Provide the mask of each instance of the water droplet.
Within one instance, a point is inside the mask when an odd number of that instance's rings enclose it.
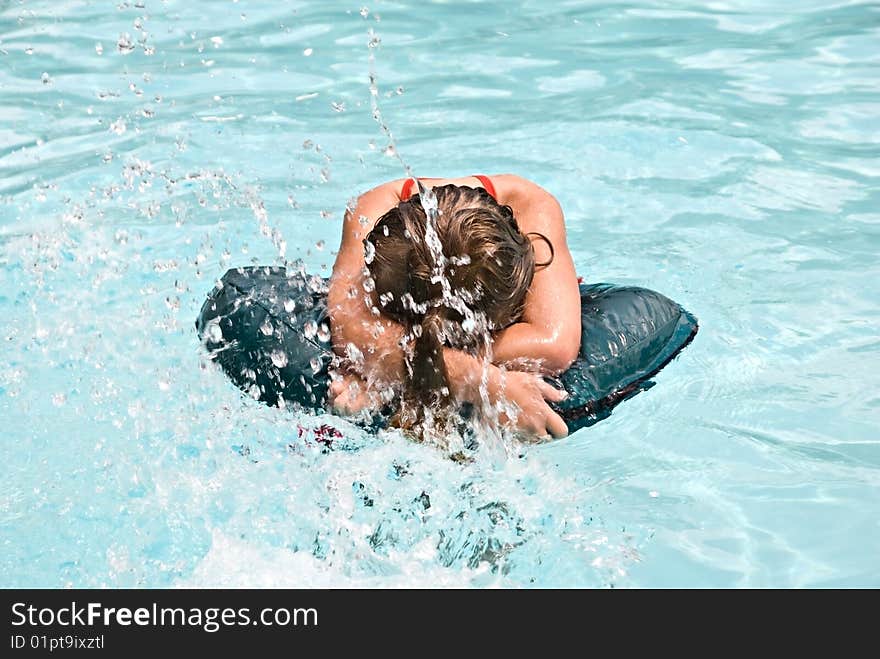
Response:
[[[135,45],[131,37],[128,33],[120,34],[117,44],[117,48],[118,52],[126,55],[131,53],[134,49]]]
[[[319,341],[324,342],[329,342],[331,338],[331,334],[329,326],[325,323],[321,323],[317,331],[317,337]]]
[[[219,46],[223,44],[223,40],[222,37],[218,36],[214,36],[210,38],[211,43],[213,44],[215,48],[219,48]]]
[[[52,402],[54,406],[58,407],[63,406],[66,402],[66,395],[62,393],[57,393],[52,396]]]
[[[51,83],[52,81],[49,74],[47,72],[43,72],[41,76],[41,80],[44,85],[52,84]]]
[[[295,300],[289,299],[284,302],[284,310],[288,313],[293,313],[296,307]]]
[[[31,55],[34,53],[34,49],[31,47],[27,47],[24,51],[26,55]]]
[[[210,322],[207,329],[207,335],[209,340],[213,343],[219,343],[223,341],[223,336],[219,321],[215,319]]]
[[[396,151],[394,146],[393,144],[389,144],[385,149],[383,153],[384,153],[384,155],[389,157],[393,157],[396,155]]]
[[[368,240],[364,242],[364,260],[366,264],[372,263],[375,257],[376,251],[374,244]]]
[[[264,335],[268,336],[272,334],[274,329],[270,321],[267,318],[260,326],[260,330]]]
[[[325,241],[323,240],[319,240],[315,245],[316,249],[320,251],[324,250],[325,245]]]
[[[336,112],[340,113],[345,111],[345,103],[343,102],[331,102],[331,108]]]
[[[110,130],[118,135],[121,135],[126,132],[126,125],[124,120],[121,116],[117,120],[110,125]]]
[[[316,322],[309,320],[304,325],[304,335],[307,339],[311,339],[315,337],[317,332],[318,327]]]
[[[285,367],[288,363],[288,358],[285,352],[278,350],[273,350],[270,356],[272,362],[277,368],[281,368]]]
[[[346,355],[351,362],[355,364],[363,364],[363,354],[357,346],[353,343],[349,342],[345,348]]]
[[[362,17],[362,18],[366,19],[368,17],[369,13],[369,9],[365,6],[363,6],[360,10],[359,12]]]
[[[372,292],[375,288],[375,281],[370,277],[365,277],[363,284],[363,288],[367,293]]]
[[[177,261],[172,259],[173,260],[164,261],[158,260],[154,262],[153,267],[154,272],[165,272],[170,271],[177,270],[179,266]]]
[[[303,55],[307,57],[311,56],[313,53],[314,52],[312,48],[307,48],[303,50]]]
[[[321,371],[323,365],[322,360],[318,357],[313,357],[310,361],[310,365],[313,373],[316,374]]]

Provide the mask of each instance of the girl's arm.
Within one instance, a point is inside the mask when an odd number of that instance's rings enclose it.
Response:
[[[401,382],[403,378],[403,356],[400,341],[404,334],[402,326],[373,312],[373,302],[364,287],[365,270],[363,241],[381,215],[399,202],[400,181],[393,181],[374,188],[360,196],[354,208],[347,208],[344,216],[341,241],[330,280],[328,298],[333,347],[337,354],[348,359],[352,369],[369,381]]]
[[[557,375],[567,369],[578,356],[581,339],[581,304],[576,272],[567,243],[562,209],[555,197],[535,183],[514,175],[492,176],[501,203],[510,205],[523,233],[537,232],[546,236],[553,246],[553,261],[548,267],[538,268],[527,296],[522,320],[496,334],[493,346],[493,362],[497,364],[514,363],[524,358],[537,361],[543,374]],[[542,239],[530,235],[535,248],[537,264],[550,260],[551,250]]]

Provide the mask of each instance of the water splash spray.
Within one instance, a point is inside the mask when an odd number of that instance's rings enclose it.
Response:
[[[392,132],[384,118],[380,106],[375,51],[381,44],[381,39],[371,27],[368,32],[370,102],[372,117],[389,142],[384,152],[396,158],[403,168],[407,177],[415,182],[426,216],[425,240],[432,262],[431,284],[440,284],[441,296],[439,300],[430,301],[430,306],[442,306],[453,309],[463,316],[462,329],[478,337],[479,357],[482,364],[480,383],[478,387],[482,410],[476,421],[472,419],[467,423],[490,448],[501,447],[506,455],[511,455],[516,449],[502,431],[499,419],[502,412],[514,419],[516,411],[509,405],[492,403],[489,388],[489,371],[492,365],[492,340],[490,324],[484,314],[471,308],[466,291],[455,291],[447,275],[447,263],[468,255],[448,257],[444,252],[439,230],[439,223],[442,212],[432,189],[424,185],[401,155]],[[431,435],[433,417],[430,410],[426,409],[426,428]],[[421,326],[415,326],[409,338],[413,338],[422,330]],[[408,362],[412,359],[411,350],[404,349]],[[448,437],[440,443],[448,444]]]

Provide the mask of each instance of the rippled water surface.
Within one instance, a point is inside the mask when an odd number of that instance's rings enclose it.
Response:
[[[293,586],[880,586],[880,400],[878,396],[880,239],[880,9],[870,2],[381,2],[364,6],[344,2],[0,1],[0,433],[4,458],[0,486],[0,586],[288,585]],[[512,171],[536,180],[560,198],[578,271],[588,280],[634,283],[661,290],[697,314],[703,327],[695,342],[657,377],[657,387],[621,405],[608,420],[561,441],[513,453],[486,450],[466,466],[393,433],[372,437],[342,422],[269,409],[246,399],[203,359],[192,323],[205,295],[228,266],[301,260],[315,274],[329,273],[345,203],[357,193],[404,172],[370,112],[368,41],[373,37],[381,112],[404,159],[423,177]],[[323,453],[311,429],[330,420],[346,433],[340,449]]]

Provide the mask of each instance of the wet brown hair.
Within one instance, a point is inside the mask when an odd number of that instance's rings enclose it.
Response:
[[[443,346],[454,347],[478,356],[485,348],[491,331],[499,330],[517,321],[522,314],[526,294],[532,282],[536,267],[534,250],[528,236],[521,232],[510,207],[498,204],[484,189],[447,185],[433,189],[439,213],[435,230],[431,229],[421,196],[415,195],[397,205],[381,217],[365,240],[365,262],[374,286],[374,302],[382,314],[404,325],[413,348],[406,352],[406,372],[399,424],[408,429],[422,422],[425,406],[436,412],[447,409],[451,400]],[[435,262],[437,240],[442,250],[444,264],[441,269]],[[549,243],[544,235],[534,234]]]

